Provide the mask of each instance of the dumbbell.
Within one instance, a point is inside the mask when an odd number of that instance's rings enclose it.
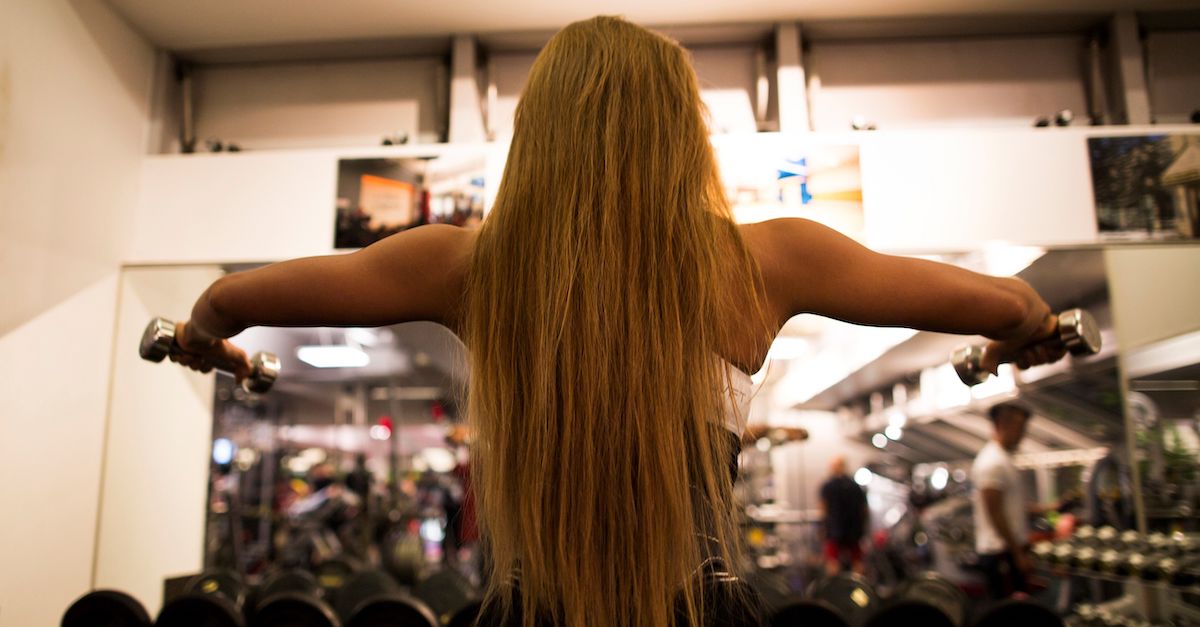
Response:
[[[852,627],[859,627],[865,624],[867,619],[876,611],[880,604],[880,600],[874,589],[862,576],[851,573],[843,573],[816,581],[809,587],[806,593],[807,599],[824,601],[834,608],[841,617]]]
[[[989,608],[974,622],[974,627],[1010,627],[1017,625],[1024,627],[1063,627],[1064,623],[1062,619],[1049,609],[1029,601],[1019,600],[1006,600],[996,603]]]
[[[482,598],[477,590],[465,576],[453,569],[445,568],[423,579],[414,589],[415,595],[427,604],[437,617],[441,626],[448,627],[470,627],[474,625],[481,608]]]
[[[139,354],[143,359],[157,363],[174,354],[182,354],[183,350],[176,342],[176,326],[174,322],[162,317],[155,317],[147,326],[140,341]],[[268,352],[257,352],[250,358],[251,374],[242,382],[242,386],[247,392],[262,393],[268,392],[280,373],[280,362],[277,356]],[[227,364],[214,364],[219,371],[229,374],[234,370]]]
[[[340,627],[340,623],[330,606],[322,598],[323,591],[312,574],[301,570],[284,570],[269,576],[258,589],[253,623],[254,627]]]
[[[155,622],[155,627],[246,627],[247,623],[244,614],[248,589],[241,576],[231,571],[212,570],[201,573],[187,582],[184,594],[171,600],[164,605]]]
[[[1079,356],[1097,354],[1103,346],[1099,327],[1092,316],[1084,310],[1076,308],[1061,312],[1057,317],[1057,329],[1055,337],[1045,340],[1046,344],[1064,348],[1073,355]],[[972,386],[982,383],[990,377],[990,373],[983,368],[984,346],[964,346],[955,350],[951,355],[951,362],[960,379],[966,384]]]
[[[772,616],[770,622],[770,627],[850,627],[850,625],[838,610],[830,604],[819,599],[794,601],[778,609]]]
[[[438,622],[432,611],[421,601],[404,593],[399,585],[383,571],[369,570],[354,574],[339,591],[337,597],[338,613],[345,627],[437,627]]]
[[[150,627],[151,620],[146,610],[136,599],[125,593],[113,590],[96,590],[85,595],[74,602],[65,612],[60,623],[62,627]]]
[[[867,627],[889,627],[895,625],[921,625],[927,627],[960,627],[966,624],[969,605],[966,597],[956,585],[933,572],[924,572],[904,582],[895,596],[884,607],[868,620]]]

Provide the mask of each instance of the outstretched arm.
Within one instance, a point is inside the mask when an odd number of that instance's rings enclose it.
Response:
[[[221,354],[230,347],[222,341],[251,326],[379,326],[423,319],[453,326],[475,232],[447,225],[428,225],[396,234],[354,253],[296,259],[226,276],[213,283],[199,298],[193,307],[191,318],[176,335],[183,350],[203,355],[207,352]],[[206,370],[205,359],[185,356],[177,361],[197,369]]]
[[[780,219],[757,224],[745,232],[748,240],[753,240],[771,305],[781,321],[801,313],[812,313],[863,325],[908,327],[928,331],[982,335],[994,341],[989,350],[993,359],[1012,357],[1030,343],[1052,334],[1055,325],[1049,307],[1029,285],[1019,279],[987,276],[942,263],[877,253],[818,223],[801,219]],[[1031,355],[1030,361],[1046,361]],[[986,363],[991,371],[997,364]]]

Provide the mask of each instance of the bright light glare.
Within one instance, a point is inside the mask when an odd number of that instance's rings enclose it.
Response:
[[[888,442],[888,438],[884,434],[880,433],[877,433],[872,436],[872,444],[877,448],[882,449],[886,447]]]
[[[436,472],[450,472],[456,467],[457,461],[453,453],[444,448],[438,447],[425,448],[420,454],[426,461],[430,469]]]
[[[857,470],[854,475],[854,479],[857,484],[864,487],[870,484],[873,479],[873,474],[867,467],[862,467]]]
[[[213,441],[212,455],[214,463],[221,465],[226,465],[230,463],[234,457],[235,447],[229,439],[223,438],[219,438]]]
[[[342,345],[337,346],[302,346],[297,349],[297,357],[305,363],[318,368],[341,368],[364,367],[370,363],[369,355],[360,348]]]
[[[889,425],[884,432],[887,438],[895,441],[899,441],[902,436],[902,430],[900,427],[893,425]]]
[[[768,353],[768,359],[784,361],[798,358],[804,355],[809,349],[809,341],[804,338],[788,336],[780,336],[774,340]]]
[[[947,484],[949,477],[949,471],[943,467],[939,467],[933,471],[930,479],[931,485],[935,490],[944,490]]]
[[[437,520],[431,519],[427,519],[421,523],[419,534],[425,541],[436,543],[441,542],[445,539],[445,534],[441,525]]]
[[[1006,244],[994,244],[985,249],[984,254],[985,269],[987,273],[998,276],[1012,276],[1023,270],[1045,254],[1045,249],[1038,247],[1004,245]]]
[[[372,425],[369,430],[369,435],[372,440],[387,440],[391,434],[391,430],[387,427],[383,425]]]
[[[379,341],[379,337],[374,330],[362,328],[348,328],[345,332],[347,339],[360,345],[365,346],[375,346]]]

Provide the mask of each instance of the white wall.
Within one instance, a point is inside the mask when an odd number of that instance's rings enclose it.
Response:
[[[117,269],[128,240],[140,179],[154,51],[103,3],[95,0],[7,0],[0,3],[0,294],[0,395],[5,399],[0,421],[0,499],[0,625],[38,627],[57,625],[68,604],[91,587],[102,436],[108,393]]]
[[[0,502],[3,506],[0,527],[0,625],[43,627],[56,625],[70,602],[91,589],[102,445],[109,384],[107,373],[110,366],[117,277],[114,272],[0,337],[0,384],[4,405],[0,413]]]
[[[127,260],[134,263],[188,263],[272,261],[332,252],[334,239],[337,160],[350,157],[401,157],[466,154],[489,155],[489,163],[495,164],[497,147],[440,145],[424,147],[410,146],[361,150],[262,151],[237,154],[153,156],[146,159],[142,172],[141,192]],[[487,185],[491,188],[499,181],[489,168]]]
[[[249,64],[201,66],[195,73],[195,119],[198,150],[205,150],[203,144],[210,136],[237,143],[242,149],[265,149],[379,145],[385,134],[408,133],[410,142],[437,142],[442,129],[445,110],[445,63],[440,57],[423,58],[305,63]]]
[[[1200,64],[1196,63],[1200,55],[1200,31],[1154,32],[1148,35],[1148,45],[1150,80],[1149,84],[1151,104],[1155,120],[1159,123],[1187,123],[1192,112],[1200,109]]]
[[[757,131],[754,112],[756,76],[755,59],[756,47],[749,45],[699,46],[689,49],[701,88],[702,98],[710,110],[713,132],[728,133],[753,132]],[[498,139],[512,134],[513,118],[519,97],[537,54],[533,52],[499,52],[491,54],[489,61],[491,72],[490,82],[495,86],[495,95],[488,100],[489,107],[488,128]]]
[[[1032,126],[1034,118],[1069,108],[1082,117],[1086,110],[1082,55],[1084,43],[1080,36],[987,39],[886,41],[815,41],[806,57],[814,128],[819,131],[849,130],[851,118],[858,114],[877,123],[880,130],[951,126]]]
[[[1190,127],[1152,127],[927,131],[820,134],[791,137],[769,134],[718,138],[722,142],[749,150],[794,142],[800,147],[806,142],[860,143],[867,244],[878,249],[900,252],[971,249],[994,242],[1034,245],[1092,244],[1097,239],[1085,137],[1100,134],[1190,131]],[[268,261],[330,252],[333,238],[336,161],[343,156],[406,156],[480,150],[489,154],[488,186],[496,185],[505,154],[502,143],[489,146],[408,147],[351,151],[288,151],[206,156],[161,156],[146,158],[129,261],[138,263]],[[187,237],[179,237],[181,225],[187,225]]]
[[[125,590],[146,605],[153,616],[161,604],[163,578],[196,572],[202,568],[209,453],[211,449],[214,376],[204,376],[166,362],[157,364],[142,360],[135,349],[149,319],[160,314],[176,319],[186,317],[199,293],[223,274],[217,267],[155,268],[126,269],[122,274],[113,359],[111,407],[104,452],[102,500],[97,538],[96,587]]]

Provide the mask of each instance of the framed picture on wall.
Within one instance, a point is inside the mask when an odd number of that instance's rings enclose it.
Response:
[[[864,210],[858,145],[798,141],[794,138],[773,134],[713,138],[722,178],[736,219],[740,223],[757,222],[782,217],[802,217],[819,222],[861,241],[864,233]]]
[[[1200,237],[1200,134],[1161,134],[1147,135],[1087,138],[1097,223],[1101,238],[1110,241],[1143,241],[1193,239]]]
[[[486,166],[485,156],[471,154],[421,157],[344,159],[339,160],[336,206],[335,249],[360,248],[399,232],[425,224],[444,223],[465,226],[480,222],[484,212],[484,177]]]

